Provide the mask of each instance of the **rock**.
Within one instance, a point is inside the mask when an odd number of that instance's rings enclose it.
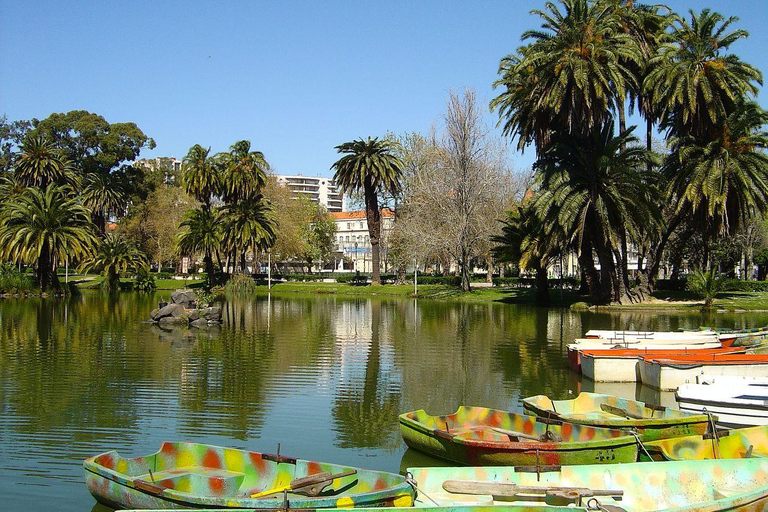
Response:
[[[161,318],[160,317],[159,324],[163,325],[166,324],[185,324],[187,319],[178,317],[170,316],[166,316]]]
[[[192,308],[196,306],[197,298],[193,290],[187,289],[180,289],[172,292],[171,295],[171,302],[174,304],[180,304],[188,308]]]
[[[221,307],[211,307],[205,308],[200,311],[200,316],[208,321],[219,322],[221,321]]]
[[[154,321],[158,320],[159,318],[158,314],[160,310],[159,308],[156,308],[152,310],[150,314],[150,318]]]
[[[152,318],[158,320],[163,319],[161,318],[172,316],[177,318],[186,313],[183,305],[179,304],[170,304],[158,310],[157,315]]]
[[[187,317],[190,322],[197,320],[199,317],[198,310],[194,309],[196,310],[192,310],[188,313]]]
[[[208,322],[204,319],[202,318],[198,318],[190,323],[189,325],[196,328],[201,328],[206,327],[208,326]]]

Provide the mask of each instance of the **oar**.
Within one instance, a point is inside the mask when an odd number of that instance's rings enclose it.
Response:
[[[450,493],[481,495],[490,495],[504,497],[513,497],[519,495],[530,495],[567,494],[573,496],[623,496],[624,490],[591,489],[583,487],[539,486],[524,486],[513,483],[452,480],[445,480],[442,485],[443,489]]]
[[[505,429],[496,427],[491,427],[491,430],[506,435],[510,437],[514,437],[519,438],[532,440],[537,441],[541,441],[540,437],[527,434],[515,431]]]
[[[632,413],[622,408],[614,406],[607,404],[601,404],[601,410],[608,413],[613,415],[620,416],[633,419],[645,419],[644,416],[638,414]]]
[[[292,480],[288,485],[283,486],[257,493],[251,495],[251,498],[259,498],[286,491],[312,496],[316,496],[336,479],[356,474],[358,470],[351,470],[334,474],[327,472],[323,472]]]

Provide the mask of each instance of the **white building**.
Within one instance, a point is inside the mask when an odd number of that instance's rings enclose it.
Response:
[[[330,213],[336,224],[337,230],[335,250],[353,262],[353,269],[339,267],[338,270],[348,270],[366,272],[372,272],[372,260],[370,240],[365,210],[358,211],[338,212]],[[394,211],[385,208],[381,213],[381,227],[380,260],[383,271],[386,267],[386,251],[388,235],[392,231],[394,222]]]
[[[325,207],[328,212],[341,212],[345,211],[345,206],[342,194],[338,190],[334,181],[331,179],[323,177],[312,177],[298,175],[294,176],[282,175],[276,175],[277,182],[284,186],[289,187],[294,193],[294,197],[304,196],[314,202],[321,204]]]
[[[174,184],[181,171],[183,160],[179,160],[174,157],[157,157],[155,158],[138,160],[132,164],[137,167],[142,167],[149,170],[154,171],[162,170],[165,174],[164,183],[168,185]]]

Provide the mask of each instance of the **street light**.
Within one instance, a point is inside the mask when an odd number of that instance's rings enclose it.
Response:
[[[355,259],[354,270],[357,271],[358,271],[358,242],[356,241],[354,245],[355,247]]]

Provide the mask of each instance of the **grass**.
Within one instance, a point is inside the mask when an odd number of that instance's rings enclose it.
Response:
[[[196,280],[190,279],[186,281],[173,279],[155,279],[156,290],[174,290],[182,288],[202,288],[205,280]],[[77,275],[75,276],[70,276],[69,281],[75,284],[78,288],[85,289],[99,289],[105,278],[99,275]],[[122,284],[132,281],[129,279],[121,279]]]

